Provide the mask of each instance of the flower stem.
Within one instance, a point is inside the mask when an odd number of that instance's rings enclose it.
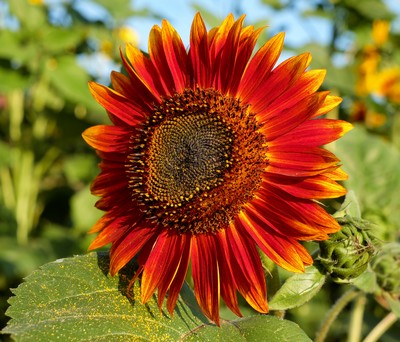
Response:
[[[398,318],[397,317],[393,312],[391,312],[381,320],[368,335],[365,339],[364,342],[373,342],[378,341],[379,338],[395,323]]]
[[[362,326],[365,307],[366,303],[367,303],[367,299],[365,295],[360,295],[356,300],[354,306],[351,317],[349,333],[347,340],[349,342],[357,342],[361,340]]]
[[[359,291],[353,288],[346,292],[339,298],[335,304],[330,310],[322,323],[320,328],[316,335],[315,342],[323,342],[325,339],[330,328],[332,324],[336,318],[349,302],[359,295]]]

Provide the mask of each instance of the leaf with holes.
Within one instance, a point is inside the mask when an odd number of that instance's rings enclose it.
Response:
[[[121,341],[141,340],[162,341],[204,341],[208,340],[219,341],[233,340],[238,341],[257,341],[267,336],[271,337],[270,341],[311,341],[295,323],[268,316],[258,316],[232,321],[224,321],[219,328],[208,321],[199,308],[193,293],[187,285],[183,287],[173,317],[168,316],[164,307],[160,312],[155,296],[145,306],[137,300],[140,295],[140,287],[137,281],[134,285],[131,296],[126,297],[126,289],[135,267],[132,263],[123,269],[117,277],[108,276],[109,258],[107,253],[92,253],[87,255],[60,260],[45,265],[27,277],[25,282],[12,292],[16,295],[10,299],[10,307],[6,313],[12,318],[3,333],[11,334],[16,341],[51,341],[55,340],[74,341]]]

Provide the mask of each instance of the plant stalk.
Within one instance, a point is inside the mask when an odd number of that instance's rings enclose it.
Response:
[[[356,300],[354,306],[351,317],[350,325],[349,330],[349,334],[347,340],[349,342],[357,342],[361,340],[362,330],[363,318],[364,316],[365,306],[367,302],[367,299],[365,295],[360,295]]]
[[[347,305],[350,302],[360,294],[356,289],[352,288],[343,294],[329,311],[327,315],[322,323],[320,328],[316,335],[315,342],[323,342],[325,339],[331,326],[337,317],[340,313]]]
[[[381,336],[396,322],[398,318],[397,317],[393,312],[391,312],[381,320],[371,331],[365,339],[364,342],[374,342],[378,341]]]

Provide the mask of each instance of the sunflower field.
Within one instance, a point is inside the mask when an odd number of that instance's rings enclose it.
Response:
[[[298,341],[397,342],[400,338],[400,4],[395,0],[263,0],[241,1],[203,0],[166,2],[122,0],[0,0],[0,339],[7,341]]]

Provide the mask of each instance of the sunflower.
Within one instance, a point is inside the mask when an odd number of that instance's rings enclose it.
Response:
[[[335,181],[346,179],[335,155],[320,146],[337,139],[352,127],[348,122],[320,118],[342,101],[326,91],[317,92],[325,76],[325,70],[306,71],[311,59],[308,53],[291,58],[275,67],[283,45],[284,34],[277,34],[251,56],[262,29],[243,27],[244,15],[235,21],[230,14],[220,26],[207,31],[200,14],[196,14],[191,28],[190,45],[187,51],[181,38],[168,21],[164,20],[161,27],[155,25],[150,32],[148,56],[128,43],[125,56],[120,54],[127,75],[115,71],[111,73],[112,88],[95,83],[88,84],[93,96],[108,112],[112,124],[90,127],[82,134],[86,142],[96,150],[101,159],[101,172],[92,184],[92,193],[101,197],[95,205],[106,213],[90,231],[99,233],[88,249],[95,249],[110,243],[110,275],[114,275],[135,256],[139,266],[135,277],[141,276],[141,302],[146,303],[157,289],[160,309],[165,298],[168,311],[172,314],[190,262],[196,299],[206,315],[219,326],[220,297],[236,315],[241,316],[237,298],[238,291],[254,309],[262,313],[268,312],[265,278],[257,247],[278,265],[292,272],[301,272],[314,261],[299,241],[327,239],[329,234],[340,230],[339,225],[315,200],[344,196],[346,190]]]

